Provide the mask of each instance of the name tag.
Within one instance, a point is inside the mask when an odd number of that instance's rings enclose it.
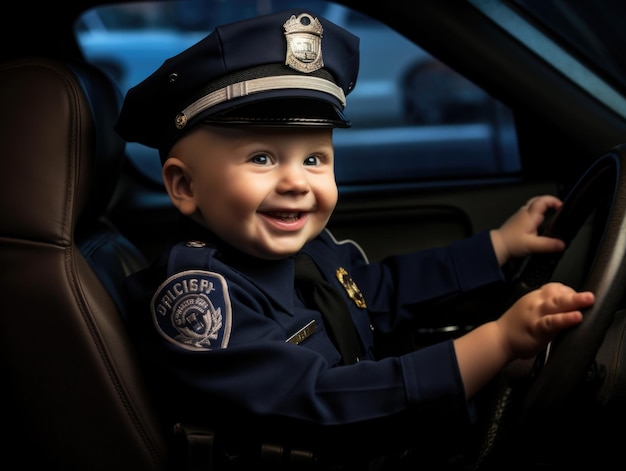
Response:
[[[299,344],[315,332],[316,328],[316,321],[312,320],[305,326],[287,339],[286,342],[294,344]]]

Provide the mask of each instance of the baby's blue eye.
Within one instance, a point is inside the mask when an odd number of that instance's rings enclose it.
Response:
[[[318,165],[319,162],[319,158],[316,156],[308,156],[304,161],[304,165],[311,166]]]
[[[254,156],[251,159],[252,162],[261,165],[267,165],[269,162],[269,157],[265,154],[258,154]]]

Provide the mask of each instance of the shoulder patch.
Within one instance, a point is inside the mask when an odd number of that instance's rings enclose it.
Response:
[[[169,341],[183,348],[194,351],[201,351],[224,348],[228,345],[232,323],[232,309],[226,281],[222,275],[212,272],[200,270],[188,270],[173,275],[160,285],[153,297],[151,303],[151,310],[155,327],[162,336]]]

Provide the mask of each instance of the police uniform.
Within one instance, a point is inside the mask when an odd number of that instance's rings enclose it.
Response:
[[[336,241],[327,230],[303,247],[302,252],[310,255],[324,277],[342,294],[363,350],[358,362],[345,366],[321,313],[303,302],[294,286],[295,256],[276,261],[261,260],[239,252],[203,228],[190,222],[179,242],[169,247],[152,267],[128,279],[129,322],[143,354],[161,382],[159,387],[175,416],[193,420],[239,423],[243,416],[332,427],[376,422],[378,437],[392,433],[378,420],[424,409],[434,403],[440,411],[455,411],[467,419],[470,413],[451,340],[395,357],[377,358],[374,332],[388,333],[401,328],[406,321],[415,320],[426,303],[503,280],[487,231],[447,246],[389,258],[373,264],[353,242]],[[358,38],[311,12],[293,10],[220,27],[201,42],[164,63],[160,69],[128,93],[116,129],[126,140],[139,142],[158,149],[163,160],[176,139],[199,122],[242,125],[321,126],[350,126],[343,112],[345,99],[356,83],[358,67]],[[355,439],[368,440],[358,427],[352,429]]]

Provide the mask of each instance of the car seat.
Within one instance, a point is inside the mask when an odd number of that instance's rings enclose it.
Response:
[[[112,129],[121,105],[121,94],[108,76],[89,64],[34,57],[0,63],[0,291],[0,374],[4,381],[5,405],[0,416],[7,431],[1,445],[6,456],[20,457],[29,467],[45,469],[83,470],[184,471],[227,469],[240,458],[218,444],[214,431],[200,424],[168,423],[160,419],[124,322],[122,284],[127,275],[147,265],[143,255],[111,222],[107,214],[124,161],[124,143]],[[287,464],[306,470],[315,460],[310,452],[271,442],[262,442],[252,450],[264,463],[264,469],[284,469]]]
[[[9,61],[0,66],[0,284],[0,365],[5,393],[3,416],[5,457],[12,456],[25,466],[70,470],[159,470],[168,467],[167,440],[161,429],[121,316],[121,282],[126,275],[146,264],[142,255],[105,217],[123,160],[124,142],[112,131],[121,101],[120,94],[106,75],[89,65],[38,58]]]

